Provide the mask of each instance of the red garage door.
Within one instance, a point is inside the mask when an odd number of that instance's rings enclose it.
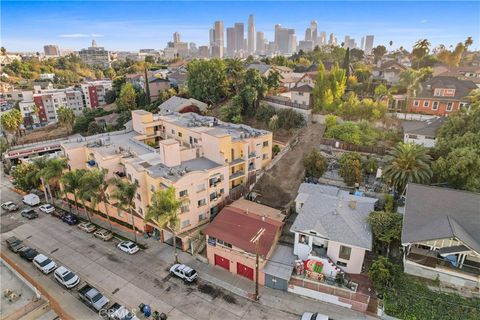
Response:
[[[219,266],[227,270],[229,270],[230,262],[229,260],[220,256],[215,254],[214,259],[215,257],[215,265]]]
[[[237,274],[245,277],[251,280],[255,279],[254,278],[254,272],[253,268],[248,267],[240,263],[237,263]]]

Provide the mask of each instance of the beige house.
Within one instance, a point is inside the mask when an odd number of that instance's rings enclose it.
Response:
[[[87,169],[96,167],[107,169],[109,177],[118,177],[139,185],[135,201],[134,217],[130,217],[113,207],[108,213],[128,223],[133,219],[137,229],[151,231],[155,226],[142,222],[155,191],[171,186],[175,187],[178,197],[185,199],[185,204],[181,209],[178,236],[183,249],[188,249],[188,239],[199,234],[200,227],[207,223],[218,211],[230,194],[255,177],[257,171],[263,168],[271,161],[272,133],[242,125],[224,123],[212,117],[199,116],[193,113],[173,113],[166,116],[160,116],[141,110],[133,110],[130,128],[124,131],[88,137],[79,141],[71,141],[61,144],[71,169]],[[169,241],[173,235],[166,230],[158,230],[162,241]],[[103,211],[103,204],[98,207],[99,211]]]

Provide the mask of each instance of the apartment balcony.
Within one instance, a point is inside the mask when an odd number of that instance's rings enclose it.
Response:
[[[233,166],[244,163],[245,161],[246,160],[242,157],[240,158],[238,158],[233,160],[228,164],[231,166]]]
[[[256,157],[257,155],[257,153],[255,152],[251,152],[250,154],[249,152],[248,158],[251,159]]]
[[[232,174],[230,174],[229,180],[233,180],[239,178],[243,176],[245,176],[245,172],[242,170],[240,170]]]

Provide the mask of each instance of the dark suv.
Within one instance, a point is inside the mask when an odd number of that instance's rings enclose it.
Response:
[[[13,236],[6,240],[7,245],[10,250],[16,253],[21,250],[24,246],[22,241],[17,238]]]
[[[29,220],[34,219],[38,217],[38,214],[32,209],[25,209],[21,211],[21,215]]]
[[[78,221],[77,217],[73,214],[66,214],[62,217],[62,221],[70,225],[74,225],[78,223]]]
[[[19,251],[19,255],[23,258],[29,261],[32,261],[39,253],[35,249],[28,247],[26,247]]]

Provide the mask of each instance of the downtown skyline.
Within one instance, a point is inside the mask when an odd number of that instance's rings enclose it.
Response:
[[[432,2],[390,2],[386,3],[378,2],[261,2],[257,3],[247,2],[161,2],[114,2],[95,2],[95,11],[91,10],[93,2],[32,2],[28,4],[8,1],[2,3],[2,45],[12,51],[40,51],[45,44],[58,44],[61,48],[77,50],[88,47],[92,39],[96,39],[99,44],[109,50],[137,51],[142,48],[163,49],[171,39],[174,32],[180,33],[182,41],[193,42],[200,46],[209,44],[209,32],[215,20],[223,21],[225,26],[233,26],[237,21],[245,25],[244,36],[248,38],[248,18],[251,13],[255,18],[255,32],[262,31],[266,39],[273,42],[275,24],[281,24],[283,28],[295,29],[297,41],[303,40],[305,29],[308,28],[311,20],[317,20],[319,32],[334,33],[340,43],[346,35],[356,39],[358,45],[361,37],[370,34],[375,35],[375,45],[382,44],[387,46],[391,39],[394,43],[393,48],[403,47],[410,49],[414,42],[421,38],[428,38],[434,47],[439,44],[454,45],[470,36],[474,39],[473,49],[477,48],[480,30],[477,24],[479,20],[479,4],[474,2],[457,2],[455,7],[449,2],[436,3],[436,10],[426,13]],[[462,21],[461,24],[448,25],[443,22],[448,19],[454,21]],[[36,16],[24,14],[29,11],[36,11]],[[156,16],[144,13],[159,12]],[[295,18],[290,14],[295,11]],[[395,12],[394,20],[391,12]]]

